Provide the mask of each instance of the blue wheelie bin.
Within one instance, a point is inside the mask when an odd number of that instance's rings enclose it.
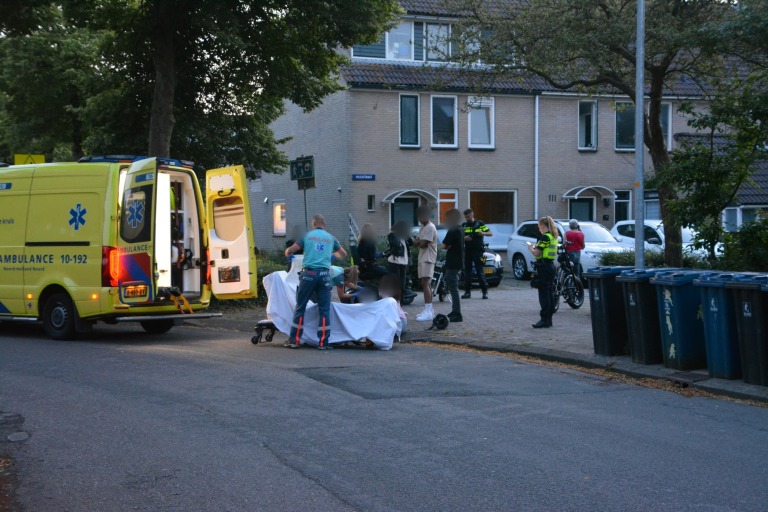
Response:
[[[594,352],[598,355],[611,356],[627,354],[627,328],[624,311],[621,286],[616,283],[616,277],[632,267],[594,267],[582,275],[588,279]]]
[[[726,283],[738,278],[740,274],[728,273],[716,273],[702,276],[694,280],[694,284],[699,290],[701,299],[704,328],[704,337],[708,370],[711,377],[727,379],[736,379],[741,377],[741,361],[732,295],[725,287]]]
[[[768,386],[768,321],[766,317],[768,313],[768,294],[762,290],[768,283],[768,275],[753,275],[735,279],[726,283],[726,287],[733,295],[734,311],[741,357],[743,379],[747,383]]]
[[[693,370],[707,367],[706,350],[704,340],[704,327],[700,293],[692,284],[695,279],[706,274],[700,271],[680,271],[659,274],[650,281],[656,288],[664,365],[669,368],[680,370]]]
[[[617,277],[616,281],[621,284],[623,290],[622,297],[626,319],[630,352],[633,362],[640,364],[661,364],[663,360],[656,290],[649,281],[658,274],[679,270],[664,268],[651,268],[649,269],[633,269],[627,270]]]

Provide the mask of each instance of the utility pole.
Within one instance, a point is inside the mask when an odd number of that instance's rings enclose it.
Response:
[[[644,254],[644,152],[645,151],[644,138],[644,71],[645,49],[645,0],[637,0],[636,69],[635,116],[635,254],[635,267],[641,269],[645,267]]]

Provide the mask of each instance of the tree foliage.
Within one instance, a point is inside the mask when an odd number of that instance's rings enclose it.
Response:
[[[543,79],[554,88],[623,95],[635,100],[635,76],[636,0],[522,0],[511,2],[475,0],[451,0],[465,15],[460,28],[466,34],[483,34],[478,44],[465,44],[462,60],[467,67],[476,68],[478,60],[487,64],[486,75],[491,79],[531,73]],[[647,0],[646,7],[645,88],[648,106],[644,121],[644,142],[649,151],[654,170],[658,171],[668,163],[669,156],[661,121],[661,98],[675,93],[682,83],[695,84],[720,75],[723,69],[723,58],[711,51],[723,27],[733,16],[732,2],[719,0]],[[658,188],[667,243],[665,258],[670,266],[679,266],[683,257],[680,224],[666,207],[675,197],[675,190],[663,185]]]
[[[195,160],[203,168],[239,162],[265,172],[281,172],[287,163],[268,125],[282,113],[285,99],[309,110],[319,105],[324,97],[340,89],[335,75],[344,58],[337,48],[373,41],[401,11],[395,0],[305,2],[297,0],[64,0],[60,2],[33,0],[34,8],[26,9],[0,39],[2,66],[28,67],[25,73],[51,85],[73,68],[85,73],[75,78],[86,81],[79,104],[71,107],[59,91],[52,91],[32,105],[32,95],[24,104],[16,98],[25,81],[14,73],[3,73],[0,90],[9,96],[7,114],[16,140],[4,141],[15,148],[21,142],[50,151],[50,146],[29,136],[43,132],[43,122],[27,131],[18,129],[39,110],[45,110],[58,120],[61,110],[76,112],[82,124],[82,151],[102,153],[131,153],[167,156],[172,154]],[[61,44],[74,44],[81,33],[99,49],[79,66],[67,64],[61,46],[44,40],[49,25],[54,25]],[[76,137],[70,132],[51,126],[49,131],[57,145],[66,142],[78,156]],[[36,39],[50,57],[43,63],[31,58],[18,59],[16,52],[22,49],[30,58]]]

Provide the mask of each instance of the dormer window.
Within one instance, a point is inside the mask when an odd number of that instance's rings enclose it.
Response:
[[[386,58],[392,60],[413,60],[413,22],[403,22],[388,32],[386,38]]]

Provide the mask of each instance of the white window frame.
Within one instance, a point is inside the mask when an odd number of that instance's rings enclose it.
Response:
[[[733,230],[728,232],[734,232],[739,230],[744,223],[743,216],[743,210],[748,209],[758,209],[756,210],[768,209],[768,205],[744,205],[740,206],[730,206],[725,208],[721,213],[721,223],[724,229],[727,230],[726,213],[729,209],[735,211],[736,215],[736,221]]]
[[[398,137],[399,147],[404,148],[421,148],[421,140],[420,136],[421,124],[420,120],[421,114],[421,95],[419,94],[402,93],[398,95]],[[417,139],[417,143],[414,145],[402,143],[401,122],[402,124],[402,105],[401,100],[402,96],[415,96],[417,99],[416,114],[417,128],[416,126]]]
[[[630,109],[634,109],[634,104],[630,101],[614,101],[614,150],[617,152],[635,152],[634,146],[631,148],[624,148],[618,147],[618,115],[620,110],[627,111],[618,108],[619,105],[629,105]]]
[[[438,224],[444,224],[445,220],[441,216],[441,204],[448,204],[452,205],[452,208],[458,208],[458,203],[459,193],[458,189],[438,189],[437,194],[438,199],[437,203]],[[445,199],[441,198],[442,194],[453,194],[453,200]]]
[[[390,31],[387,31],[385,35],[385,60],[400,61],[414,60],[415,50],[415,25],[414,21],[410,20],[402,20],[398,23],[398,27],[403,23],[409,23],[411,28],[410,33],[410,56],[406,59],[390,58],[389,53],[389,43]]]
[[[614,222],[617,222],[616,217],[616,203],[628,203],[628,208],[627,210],[628,214],[628,218],[625,220],[630,220],[634,219],[633,210],[633,201],[632,199],[633,195],[633,191],[629,189],[618,189],[614,191],[614,195],[617,197],[613,202],[614,207],[613,216]],[[629,200],[618,199],[618,192],[628,192]]]
[[[366,198],[367,204],[367,211],[370,212],[375,212],[376,210],[376,202],[375,195],[373,194],[368,194]]]
[[[477,97],[473,96],[468,98],[467,113],[468,139],[468,148],[473,149],[495,149],[495,102],[494,97]],[[473,107],[474,105],[477,109],[489,107],[490,121],[490,144],[472,144],[472,127],[471,118]]]
[[[423,47],[424,51],[423,58],[425,62],[450,62],[452,57],[452,24],[448,23],[431,22],[427,21],[424,25],[423,31],[424,39]],[[447,49],[445,58],[431,59],[429,58],[430,48],[429,25],[441,27],[447,27]]]
[[[672,121],[673,104],[668,101],[661,102],[662,110],[664,106],[669,106],[667,117],[668,127],[668,131],[665,142],[668,150],[671,150],[672,142],[672,134],[673,130]],[[614,108],[614,150],[617,152],[634,152],[635,148],[620,148],[617,146],[618,140],[618,130],[617,116],[619,112],[619,108]],[[628,104],[634,109],[634,104],[630,101],[616,101],[613,105]],[[649,105],[643,105],[646,109],[646,116]]]
[[[665,141],[667,149],[670,150],[672,149],[672,134],[673,130],[672,123],[672,116],[673,106],[671,102],[662,102],[661,104],[662,112],[659,114],[663,114],[663,107],[668,106],[667,122],[668,124],[668,132],[666,135],[666,141]]]
[[[577,104],[577,147],[579,151],[597,151],[598,147],[598,101],[589,99],[584,100],[580,99]],[[581,107],[582,103],[591,103],[593,107],[592,110],[592,128],[591,130],[592,134],[593,146],[581,146]]]
[[[441,148],[450,149],[454,149],[458,148],[458,96],[454,95],[430,95],[430,147],[439,149]],[[434,99],[438,98],[448,98],[453,99],[454,105],[454,113],[453,117],[454,121],[454,132],[453,134],[454,144],[438,144],[434,143]]]
[[[272,222],[273,236],[277,236],[284,237],[287,235],[287,208],[285,200],[276,200],[272,202]],[[276,211],[279,206],[282,206],[282,208],[285,213],[285,217],[281,219],[284,225],[282,231],[277,228],[277,224],[275,215]]]

